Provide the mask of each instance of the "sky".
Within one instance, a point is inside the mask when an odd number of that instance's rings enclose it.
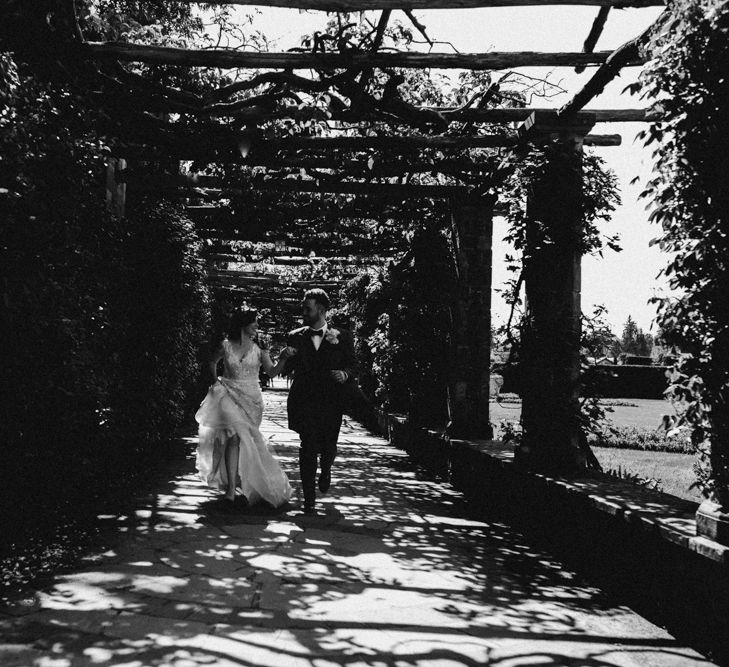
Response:
[[[603,258],[586,257],[583,261],[582,292],[582,312],[589,313],[597,303],[606,307],[608,324],[619,334],[629,314],[645,332],[654,329],[655,308],[647,302],[653,295],[663,292],[665,281],[657,275],[668,260],[657,247],[649,247],[649,241],[658,235],[659,228],[647,222],[646,203],[638,197],[652,166],[650,153],[635,136],[645,125],[640,123],[604,123],[595,125],[593,133],[619,133],[622,137],[622,146],[591,149],[604,158],[619,180],[622,204],[604,228],[606,234],[619,234],[623,250],[619,254],[608,250]],[[451,43],[461,52],[516,51],[580,51],[598,10],[594,7],[549,6],[504,8],[431,10],[415,12],[433,39]],[[300,36],[314,31],[326,22],[326,13],[277,8],[260,8],[253,25],[272,41],[271,50],[284,50],[298,45]],[[660,8],[612,10],[595,50],[612,50],[641,33],[660,13]],[[558,82],[570,92],[551,99],[534,98],[533,106],[559,107],[591,77],[596,68],[589,67],[579,75],[570,68],[521,68],[517,71]],[[638,68],[627,68],[587,108],[636,108],[646,105],[640,100],[621,91],[637,77]],[[509,276],[505,270],[504,257],[509,249],[503,238],[506,230],[504,221],[496,218],[494,234],[494,288],[498,289]],[[492,306],[495,323],[504,323],[509,308],[495,292]],[[409,21],[403,12],[394,11],[392,20]],[[448,45],[436,45],[435,51],[453,51]],[[237,9],[242,13],[252,11],[247,7]]]

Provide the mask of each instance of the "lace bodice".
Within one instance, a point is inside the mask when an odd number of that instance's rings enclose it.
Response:
[[[251,348],[247,354],[242,357],[233,347],[230,340],[223,340],[224,377],[230,379],[240,381],[249,381],[258,385],[261,362],[261,349],[257,344],[253,343]]]

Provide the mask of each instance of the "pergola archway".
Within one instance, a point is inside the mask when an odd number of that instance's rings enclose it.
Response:
[[[226,163],[263,168],[263,176],[245,185],[262,191],[345,194],[360,202],[421,199],[448,201],[458,253],[460,292],[454,301],[453,374],[450,384],[451,435],[458,437],[488,436],[488,397],[492,218],[499,202],[493,179],[479,162],[463,157],[458,151],[477,148],[523,153],[533,144],[557,147],[549,174],[532,191],[528,205],[529,215],[551,230],[558,242],[546,248],[537,244],[524,271],[531,334],[523,341],[525,451],[532,451],[532,462],[541,469],[570,470],[587,464],[580,448],[577,400],[579,387],[580,303],[581,156],[584,145],[618,146],[620,135],[591,135],[595,122],[648,121],[644,110],[582,110],[624,67],[641,66],[640,46],[647,31],[612,52],[593,51],[611,8],[659,6],[659,0],[559,2],[600,6],[581,53],[497,53],[463,54],[380,52],[382,37],[393,10],[402,10],[417,25],[412,9],[440,9],[551,4],[538,0],[421,0],[405,2],[382,0],[272,0],[256,4],[328,11],[382,10],[367,51],[328,51],[325,44],[315,43],[310,52],[254,53],[216,49],[196,50],[133,44],[86,42],[78,30],[72,32],[76,58],[99,67],[114,89],[138,91],[144,109],[141,125],[121,136],[115,152],[119,162],[110,168],[109,197],[119,210],[134,188],[118,185],[134,181],[134,166],[142,161]],[[492,108],[478,104],[457,109],[417,108],[402,99],[395,86],[379,99],[367,94],[361,83],[376,68],[457,68],[497,70],[519,66],[555,66],[598,67],[585,86],[557,111],[539,108]],[[316,136],[270,137],[259,126],[267,121],[318,112],[286,103],[282,90],[335,90],[350,105],[330,115],[329,122],[353,129],[362,121],[417,127],[422,136]],[[182,90],[152,86],[120,65],[124,62],[200,67],[271,70],[227,85],[202,97]],[[181,175],[174,169],[155,177],[138,179],[138,187],[169,188],[179,192],[193,188],[210,201],[231,186],[211,178]],[[455,180],[468,173],[468,184],[430,185],[381,182],[406,171],[439,173]],[[180,132],[166,115],[172,113],[210,119],[200,130]],[[204,234],[218,232],[217,239],[251,240],[244,230],[209,227]],[[418,151],[438,151],[438,158],[410,163]],[[262,85],[269,86],[264,94],[242,98],[239,94]],[[449,134],[452,123],[467,123],[468,133]],[[302,77],[294,72],[305,68],[319,73],[317,78]],[[208,204],[207,211],[190,209],[194,215],[214,214],[214,204]],[[270,276],[239,276],[246,279],[273,280]]]

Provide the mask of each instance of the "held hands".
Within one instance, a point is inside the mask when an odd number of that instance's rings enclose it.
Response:
[[[290,358],[296,355],[299,351],[294,347],[288,346],[283,349],[280,355],[280,358],[285,360]]]
[[[339,370],[331,370],[330,373],[331,377],[338,383],[342,384],[348,379],[348,375],[345,371]]]

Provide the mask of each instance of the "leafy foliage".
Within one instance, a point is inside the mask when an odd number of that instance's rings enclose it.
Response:
[[[517,252],[516,256],[507,255],[507,269],[514,275],[507,282],[503,291],[504,298],[511,306],[510,315],[502,330],[511,346],[513,356],[519,358],[520,341],[529,325],[521,312],[521,295],[524,278],[524,264],[529,261],[532,253],[538,252],[541,246],[556,242],[540,221],[531,219],[527,210],[528,193],[545,175],[555,154],[560,148],[554,144],[540,147],[535,146],[516,164],[502,196],[508,207],[507,219],[509,226],[506,239]],[[588,152],[583,156],[583,227],[578,250],[582,253],[602,256],[605,249],[620,251],[617,237],[605,235],[600,226],[609,221],[612,213],[620,202],[616,177],[600,157]],[[582,316],[583,329],[581,342],[583,383],[588,367],[586,356],[593,356],[611,334],[604,320],[604,309],[598,308],[592,317]],[[606,419],[606,411],[592,391],[587,391],[589,397],[581,399],[579,421],[583,434],[592,433],[602,428]],[[532,234],[526,234],[529,227]]]
[[[654,429],[632,426],[617,426],[613,425],[595,434],[593,443],[595,446],[648,451],[661,451],[690,454],[696,451],[686,433],[669,433],[664,429]]]
[[[363,388],[377,404],[391,411],[409,413],[415,424],[442,426],[446,423],[448,338],[450,331],[450,313],[454,276],[448,238],[435,219],[413,231],[410,237],[411,250],[385,270],[370,270],[351,281],[344,289],[345,313],[355,325],[359,347],[358,352],[362,368],[366,369],[361,380]]]
[[[726,182],[729,136],[725,130],[729,115],[729,3],[719,0],[680,0],[668,6],[669,18],[653,35],[647,51],[653,56],[634,89],[650,100],[661,117],[642,134],[647,144],[654,147],[655,168],[643,194],[652,206],[651,220],[662,227],[656,243],[672,257],[664,273],[675,296],[658,300],[658,323],[685,352],[674,369],[668,396],[680,406],[680,416],[666,420],[675,429],[688,428],[694,446],[702,453],[702,463],[698,483],[703,495],[729,508],[729,285],[729,192]]]
[[[504,240],[512,245],[518,255],[506,256],[507,270],[514,275],[505,283],[502,293],[507,303],[511,305],[511,312],[508,320],[501,332],[511,344],[518,346],[517,325],[520,319],[521,293],[523,286],[522,268],[526,253],[535,251],[527,246],[527,227],[536,222],[529,220],[527,213],[527,197],[533,183],[542,178],[549,165],[551,153],[556,148],[532,146],[528,154],[518,159],[501,194],[501,199],[507,207],[508,232]],[[613,212],[621,202],[616,174],[606,167],[605,161],[595,154],[588,151],[583,158],[583,201],[584,213],[583,232],[580,251],[584,254],[603,256],[606,249],[621,251],[618,235],[605,235],[600,226],[610,221]]]
[[[0,332],[3,342],[1,357],[5,380],[0,398],[9,416],[0,426],[0,446],[4,464],[0,476],[0,521],[7,548],[23,548],[22,538],[35,539],[43,525],[52,531],[61,514],[72,514],[108,495],[113,487],[137,474],[162,444],[173,438],[197,376],[198,344],[204,331],[207,306],[198,243],[191,224],[176,207],[154,200],[132,206],[125,221],[113,217],[104,202],[107,152],[105,142],[96,132],[98,116],[85,99],[64,85],[45,83],[7,54],[0,55],[0,223],[2,314]],[[17,498],[35,499],[19,506]]]

